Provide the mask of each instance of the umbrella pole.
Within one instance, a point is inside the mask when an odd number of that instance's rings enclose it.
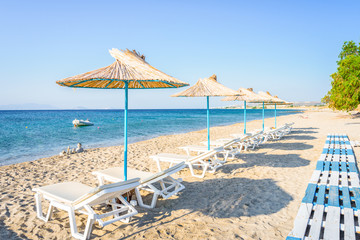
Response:
[[[263,119],[262,128],[264,132],[264,118],[265,114],[264,107],[264,101],[263,104],[263,112],[262,110]]]
[[[244,101],[244,134],[246,134],[246,101]]]
[[[128,83],[129,82],[125,81],[125,103],[124,120],[124,179],[126,182],[127,178],[127,129],[128,111]]]
[[[275,128],[277,128],[276,114],[276,102],[275,105]]]
[[[207,96],[207,125],[208,141],[208,150],[210,150],[210,123],[209,114],[210,116],[209,109],[209,96]]]

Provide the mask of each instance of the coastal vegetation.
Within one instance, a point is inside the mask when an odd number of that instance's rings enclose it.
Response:
[[[337,63],[338,67],[336,72],[331,75],[332,81],[331,83],[332,87],[330,91],[323,97],[322,101],[328,104],[329,107],[334,109],[341,110],[350,111],[356,109],[360,103],[360,43],[357,45],[354,41],[344,42],[341,53],[340,51],[339,58],[340,59]]]

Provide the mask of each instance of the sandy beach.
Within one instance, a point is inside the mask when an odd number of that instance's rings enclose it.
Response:
[[[100,228],[95,224],[92,234],[92,239],[285,239],[291,229],[307,185],[323,146],[327,133],[346,133],[351,140],[360,140],[359,118],[351,119],[347,113],[334,112],[326,109],[318,111],[307,111],[301,114],[278,117],[278,125],[295,121],[293,132],[280,140],[265,143],[257,149],[246,152],[233,159],[229,159],[226,165],[212,174],[208,174],[202,179],[192,177],[187,169],[180,172],[177,177],[181,177],[186,188],[178,195],[166,200],[159,200],[156,208],[150,210],[138,208],[139,212],[128,224],[119,222]],[[39,186],[66,181],[76,181],[96,187],[98,183],[96,179],[90,172],[122,165],[123,157],[123,146],[115,146],[103,148],[89,149],[85,152],[62,157],[56,156],[40,159],[35,161],[0,167],[0,239],[71,239],[68,216],[65,211],[56,211],[52,220],[46,224],[36,217],[33,188]],[[157,172],[156,163],[148,157],[163,152],[185,154],[178,147],[198,143],[206,139],[206,130],[202,130],[183,134],[164,136],[129,145],[129,167],[153,172]],[[232,133],[242,133],[243,123],[211,128],[212,139],[227,137]],[[261,128],[261,120],[247,123],[249,130]],[[84,227],[86,222],[85,216],[76,218],[80,227]],[[274,118],[265,119],[265,126],[274,126]],[[355,153],[359,155],[359,150],[355,147]]]

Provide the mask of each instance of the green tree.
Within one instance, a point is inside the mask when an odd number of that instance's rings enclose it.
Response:
[[[337,71],[331,75],[332,80],[331,84],[332,88],[322,100],[323,102],[328,103],[329,107],[340,110],[344,110],[349,111],[355,109],[360,103],[360,43],[358,47],[353,41],[345,42],[339,55],[340,60],[337,62],[338,66]]]

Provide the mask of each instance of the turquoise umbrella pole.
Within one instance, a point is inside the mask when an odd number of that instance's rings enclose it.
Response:
[[[244,134],[246,134],[246,101],[244,101]]]
[[[127,129],[128,111],[128,83],[129,82],[125,81],[125,103],[124,120],[124,179],[126,182],[127,178]]]
[[[210,150],[210,121],[209,116],[210,118],[209,114],[210,116],[209,107],[209,96],[207,96],[207,125],[208,141],[208,150]]]
[[[264,119],[265,115],[264,106],[264,101],[263,104],[263,108],[262,115],[263,117],[262,128],[264,132]]]
[[[276,102],[275,105],[275,129],[277,127],[276,114],[277,113],[276,110],[277,112],[276,107]]]

